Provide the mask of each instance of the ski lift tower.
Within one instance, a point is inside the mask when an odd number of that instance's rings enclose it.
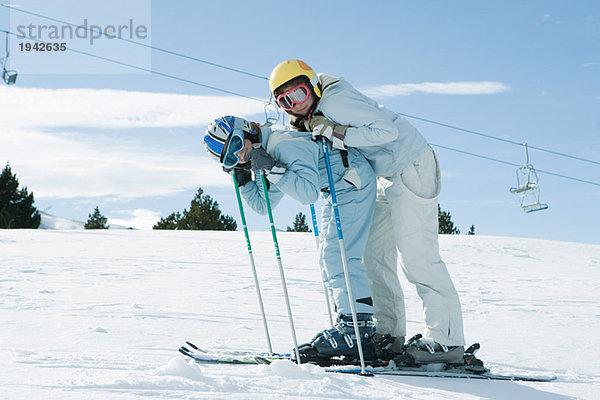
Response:
[[[540,202],[540,193],[538,184],[539,180],[537,173],[534,168],[529,162],[529,159],[527,143],[522,144],[524,145],[526,156],[526,162],[516,170],[517,182],[517,187],[510,188],[510,192],[519,196],[521,208],[527,213],[548,209],[548,205]]]

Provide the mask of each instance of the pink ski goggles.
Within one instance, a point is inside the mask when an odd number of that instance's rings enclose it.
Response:
[[[276,99],[277,104],[284,110],[289,111],[297,104],[301,104],[307,101],[311,91],[306,83],[301,83],[293,88],[278,96]]]

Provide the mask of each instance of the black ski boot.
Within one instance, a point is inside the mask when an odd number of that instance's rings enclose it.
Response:
[[[341,364],[345,363],[350,364],[359,360],[358,347],[351,315],[341,315],[334,327],[321,332],[310,341],[310,349],[305,345],[299,347],[303,350],[300,355],[302,362],[315,362],[321,365],[333,357],[339,359]],[[358,330],[360,337],[365,360],[375,358],[375,342],[372,337],[375,335],[375,326],[371,314],[357,314]],[[332,365],[338,362],[331,361]]]

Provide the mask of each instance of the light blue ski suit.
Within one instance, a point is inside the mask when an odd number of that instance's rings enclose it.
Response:
[[[382,334],[389,333],[393,336],[406,336],[406,320],[403,294],[397,274],[398,250],[401,255],[401,265],[406,278],[416,286],[417,291],[422,300],[426,326],[424,335],[448,346],[465,344],[461,308],[459,298],[446,267],[439,254],[437,202],[441,186],[441,175],[435,154],[419,131],[398,114],[379,106],[376,102],[361,93],[344,80],[319,73],[319,80],[322,86],[322,96],[314,111],[314,115],[320,114],[337,125],[348,126],[343,143],[350,149],[356,149],[367,158],[377,177],[377,197],[373,220],[364,257],[364,263],[373,294],[377,331]]]
[[[310,133],[280,130],[272,130],[267,127],[261,127],[262,145],[269,154],[286,165],[287,170],[276,183],[270,183],[269,194],[271,204],[274,208],[285,193],[303,204],[309,204],[317,202],[320,191],[324,198],[322,213],[320,244],[320,264],[324,269],[325,283],[336,306],[336,310],[339,315],[349,315],[351,312],[342,264],[337,231],[332,205],[324,153],[321,145],[314,142]],[[348,159],[350,166],[358,175],[357,187],[343,179],[349,170],[343,164],[340,152],[334,149],[329,152],[333,178],[341,221],[352,291],[355,300],[372,297],[362,260],[372,219],[376,193],[376,183],[372,168],[358,150],[350,149],[348,153]],[[258,180],[249,182],[240,188],[240,192],[249,206],[259,214],[267,214],[267,209],[261,182]],[[357,313],[374,313],[371,305],[355,301],[354,305]]]

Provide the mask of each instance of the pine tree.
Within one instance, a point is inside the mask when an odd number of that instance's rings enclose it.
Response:
[[[471,226],[467,234],[468,235],[475,235],[475,229],[474,225],[471,225]]]
[[[106,225],[107,221],[106,217],[102,215],[97,205],[93,214],[89,214],[88,220],[84,226],[85,229],[109,229],[109,225]]]
[[[19,189],[19,183],[17,177],[12,172],[9,164],[7,164],[0,175],[0,228],[7,229],[25,228],[38,229],[42,218],[34,205],[34,198],[33,193],[29,194],[26,187]]]
[[[442,211],[438,203],[438,221],[439,225],[438,234],[460,234],[460,230],[454,226],[454,224],[451,220],[450,212]]]
[[[201,230],[216,230],[233,231],[237,230],[237,224],[233,217],[221,213],[218,203],[209,196],[204,194],[203,190],[200,187],[193,200],[191,201],[189,210],[185,209],[181,214],[179,212],[173,213],[166,218],[162,218],[158,223],[153,226],[153,229]]]
[[[287,232],[311,232],[306,222],[306,215],[301,212],[300,212],[295,216],[295,220],[293,224],[293,228],[292,228],[288,226],[287,228]]]
[[[173,230],[177,229],[177,226],[178,222],[181,218],[181,214],[178,212],[171,214],[165,218],[161,218],[159,222],[156,223],[153,227],[153,229],[158,230]]]

